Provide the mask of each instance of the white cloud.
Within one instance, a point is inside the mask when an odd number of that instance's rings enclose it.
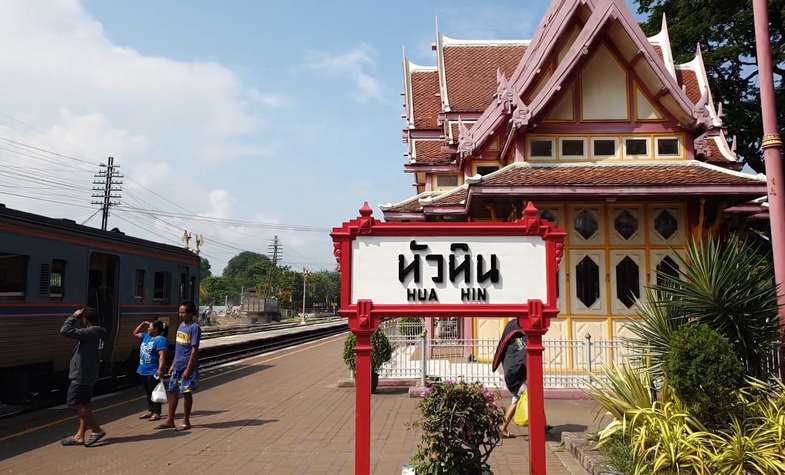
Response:
[[[349,93],[350,97],[359,102],[384,101],[383,93],[384,87],[380,80],[373,75],[372,71],[376,64],[375,58],[376,54],[374,49],[367,45],[361,45],[345,53],[336,55],[321,51],[314,50],[306,52],[305,63],[306,68],[324,73],[335,77],[346,78],[353,82],[354,89]]]
[[[90,15],[79,0],[59,0],[46,3],[11,0],[3,2],[3,13],[0,17],[0,58],[0,136],[88,160],[93,166],[0,142],[0,170],[7,165],[22,167],[17,174],[0,174],[0,190],[89,205],[93,173],[97,171],[97,163],[112,155],[128,178],[123,186],[124,199],[129,206],[147,206],[175,210],[171,203],[147,192],[147,188],[196,212],[219,217],[230,216],[237,204],[230,194],[231,183],[217,183],[229,161],[270,157],[279,147],[267,131],[270,111],[291,106],[289,96],[249,84],[232,70],[216,62],[184,61],[142,53],[108,39],[100,22]],[[0,201],[12,207],[53,216],[86,217],[90,210],[0,194]],[[153,225],[149,217],[128,214],[123,217],[135,222],[141,229],[128,228],[129,233],[159,240],[145,229],[178,239],[173,227],[193,226],[175,219]],[[72,190],[62,187],[46,191],[47,185],[28,181],[44,177],[73,183]],[[365,85],[366,94],[373,94],[373,85]],[[111,223],[124,228],[126,223],[119,221]],[[251,238],[239,244],[252,245]]]

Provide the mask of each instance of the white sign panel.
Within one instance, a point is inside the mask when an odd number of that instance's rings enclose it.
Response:
[[[524,304],[530,299],[547,300],[546,255],[545,242],[538,236],[395,237],[359,236],[353,241],[351,295],[352,304],[359,299],[369,299],[375,304]]]

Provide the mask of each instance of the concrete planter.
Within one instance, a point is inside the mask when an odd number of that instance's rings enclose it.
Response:
[[[410,466],[412,465],[403,465],[402,468],[401,475],[416,475],[414,469]],[[492,473],[487,471],[483,471],[481,475],[493,475]]]

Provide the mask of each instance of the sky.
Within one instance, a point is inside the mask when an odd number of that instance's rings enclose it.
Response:
[[[334,263],[328,229],[355,215],[365,200],[381,215],[377,204],[399,201],[414,194],[411,176],[403,172],[402,116],[402,47],[415,63],[432,65],[436,17],[445,36],[466,39],[529,39],[548,5],[545,0],[484,2],[457,1],[340,2],[306,1],[136,1],[60,0],[44,1],[6,0],[0,22],[0,137],[0,202],[11,208],[101,225],[90,197],[98,165],[112,155],[124,175],[121,205],[134,210],[114,210],[108,224],[128,234],[177,245],[184,230],[206,236],[202,252],[218,273],[232,256],[244,249],[266,254],[274,234],[283,242],[283,263],[296,268],[333,269]],[[202,216],[203,220],[164,216],[164,212]],[[289,229],[280,225],[306,226],[306,231]]]

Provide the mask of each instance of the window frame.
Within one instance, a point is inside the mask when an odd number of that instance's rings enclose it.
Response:
[[[683,149],[680,137],[676,136],[661,136],[655,137],[654,150],[657,158],[664,158],[668,159],[677,158],[683,158]],[[674,154],[661,154],[659,150],[659,142],[665,140],[675,140],[676,142],[677,152]]]
[[[434,174],[433,179],[433,188],[437,191],[448,191],[460,186],[460,182],[458,174]],[[438,179],[442,177],[455,177],[455,185],[440,185]]]
[[[527,156],[530,160],[535,161],[539,161],[556,160],[556,139],[552,137],[531,137],[527,139]],[[550,142],[551,148],[551,153],[549,156],[541,155],[536,155],[536,156],[532,154],[532,146],[534,142]]]
[[[685,228],[687,225],[683,207],[678,204],[670,204],[662,203],[655,206],[649,206],[648,213],[647,226],[649,226],[650,243],[658,245],[679,245],[683,244],[685,237]],[[677,222],[677,228],[674,234],[668,239],[663,238],[656,228],[656,219],[662,210],[668,210]]]
[[[646,218],[641,205],[612,205],[608,206],[609,216],[609,232],[610,236],[609,243],[615,245],[643,245],[645,241]],[[635,233],[627,240],[620,235],[616,229],[616,218],[626,210],[631,213],[638,221],[638,227]]]
[[[486,176],[499,170],[500,166],[497,164],[489,165],[483,164],[479,164],[475,166],[475,169],[476,175]],[[480,168],[494,168],[494,170],[484,174],[480,173]]]
[[[138,303],[144,302],[145,298],[145,287],[146,273],[145,269],[136,269],[134,273],[134,283],[133,294],[134,300]],[[140,272],[141,274],[141,280],[140,277]]]
[[[618,137],[591,137],[591,155],[592,159],[616,159],[620,158],[620,145]],[[600,155],[595,153],[595,149],[594,145],[596,141],[614,141],[614,154],[610,155]]]
[[[587,141],[586,137],[564,136],[566,137],[559,137],[559,160],[581,161],[586,160],[588,155],[587,152]],[[568,141],[582,142],[582,147],[583,153],[580,155],[567,155],[563,154],[563,148],[564,142]]]
[[[623,137],[623,151],[625,159],[634,159],[638,160],[643,159],[650,159],[652,155],[652,149],[650,137],[633,136]],[[646,146],[646,154],[629,154],[627,150],[627,142],[631,140],[640,140],[645,142]]]
[[[563,227],[568,227],[569,237],[571,245],[583,246],[602,245],[605,241],[604,224],[605,214],[602,206],[583,206],[578,205],[569,207],[569,222],[565,221]],[[585,210],[592,213],[597,222],[598,228],[596,233],[588,239],[584,239],[578,232],[575,226],[575,221],[578,215]]]
[[[30,257],[31,256],[13,253],[0,253],[0,259],[6,258],[3,256],[8,256],[21,258],[22,262],[21,266],[22,268],[23,274],[21,282],[22,291],[0,291],[0,301],[26,301],[28,293],[27,290],[29,276],[30,272],[29,271]]]
[[[637,265],[639,282],[638,288],[639,300],[645,299],[645,290],[647,273],[645,268],[646,264],[646,260],[645,251],[640,249],[616,250],[610,252],[611,266],[609,270],[611,285],[611,295],[612,305],[611,314],[622,315],[629,315],[637,313],[635,304],[628,308],[618,297],[618,281],[616,272],[618,264],[627,256]]]
[[[52,259],[49,270],[49,291],[48,295],[51,300],[63,300],[65,295],[66,271],[67,262],[62,259]],[[55,274],[59,274],[61,282],[60,281],[60,293],[53,292],[52,278]],[[56,272],[56,263],[61,265],[61,272]]]
[[[603,316],[608,315],[607,310],[607,294],[608,290],[606,280],[605,251],[601,249],[578,249],[570,251],[570,267],[569,271],[571,306],[570,310],[572,315],[599,315]],[[589,256],[598,267],[599,291],[599,296],[591,307],[586,307],[578,297],[577,291],[578,287],[576,266],[585,256]]]
[[[153,301],[156,303],[163,303],[167,304],[171,303],[171,296],[172,292],[171,285],[171,272],[163,271],[158,271],[154,273],[153,290]],[[163,297],[156,297],[158,291],[157,284],[156,280],[157,280],[158,275],[162,275],[163,281],[162,289],[163,293]]]

